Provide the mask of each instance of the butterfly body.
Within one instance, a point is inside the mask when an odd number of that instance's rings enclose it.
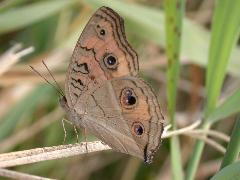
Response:
[[[163,117],[156,97],[150,87],[141,79],[137,75],[139,70],[137,54],[128,43],[125,36],[123,20],[118,14],[111,9],[106,7],[101,7],[95,13],[89,21],[81,35],[74,50],[71,62],[69,66],[65,85],[66,97],[61,98],[60,103],[67,113],[69,118],[76,126],[85,128],[97,137],[115,150],[135,156],[145,160],[145,162],[150,163],[160,144],[163,127]]]

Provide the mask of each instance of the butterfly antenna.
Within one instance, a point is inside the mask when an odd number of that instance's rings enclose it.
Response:
[[[50,82],[42,75],[32,66],[30,66],[31,69],[42,78],[50,85],[62,96],[64,97],[64,94],[58,89]]]
[[[56,80],[48,67],[44,61],[43,59],[42,62],[48,71],[50,75],[59,89],[60,90],[63,95],[64,93],[60,86]]]

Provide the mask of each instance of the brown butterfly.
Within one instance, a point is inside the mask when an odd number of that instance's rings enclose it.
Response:
[[[61,98],[60,103],[68,115],[70,121],[78,127],[86,128],[91,133],[117,151],[135,156],[145,160],[145,162],[150,163],[161,142],[161,137],[163,130],[163,122],[164,118],[162,114],[156,97],[150,87],[141,79],[137,76],[139,69],[137,54],[128,43],[126,39],[123,19],[114,11],[107,7],[100,7],[93,15],[87,24],[78,41],[75,48],[69,65],[65,83],[65,89],[66,97]]]

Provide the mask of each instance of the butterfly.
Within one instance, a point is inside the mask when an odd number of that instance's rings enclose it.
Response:
[[[151,88],[138,75],[139,69],[138,58],[137,54],[129,44],[126,38],[123,19],[115,11],[108,7],[100,7],[92,16],[83,31],[76,45],[67,71],[65,83],[65,96],[60,99],[60,104],[66,112],[70,121],[76,126],[80,128],[84,128],[116,151],[128,154],[142,159],[147,163],[151,163],[154,156],[160,145],[164,119],[157,99]]]

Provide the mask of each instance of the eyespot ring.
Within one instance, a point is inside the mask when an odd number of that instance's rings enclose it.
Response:
[[[118,66],[119,62],[118,64],[118,60],[115,55],[114,55],[110,53],[111,54],[106,54],[103,59],[104,64],[106,68],[112,70],[116,70]]]
[[[135,93],[132,88],[124,88],[121,93],[120,98],[121,104],[124,108],[129,109],[130,109],[134,108],[137,104],[138,103],[136,94]]]
[[[96,25],[96,29],[98,36],[102,38],[106,36],[107,34],[107,33],[106,29],[105,29],[98,24]]]
[[[132,133],[138,137],[140,137],[144,134],[145,130],[143,124],[139,122],[134,122],[132,125]]]

